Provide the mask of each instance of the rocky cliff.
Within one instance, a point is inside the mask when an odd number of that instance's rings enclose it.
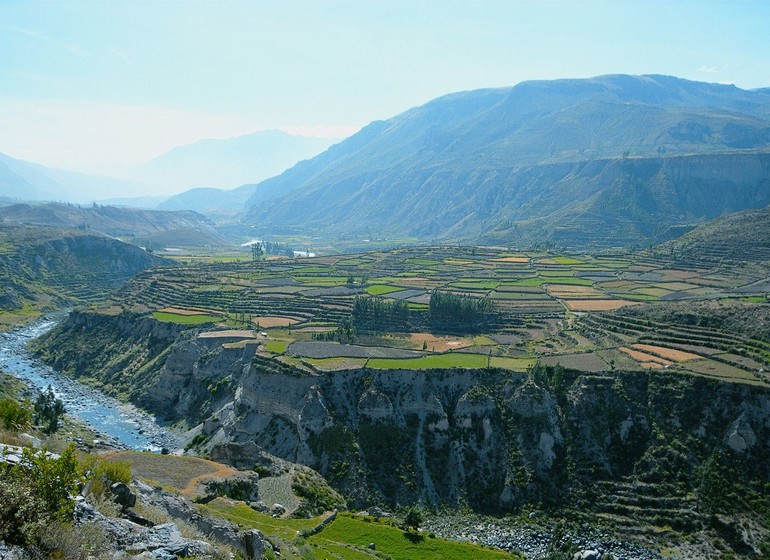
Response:
[[[513,511],[525,504],[555,505],[615,513],[628,506],[607,498],[632,485],[636,498],[647,493],[655,504],[634,507],[673,526],[689,524],[703,512],[768,507],[765,486],[770,480],[770,389],[659,371],[588,373],[538,367],[531,373],[464,369],[409,371],[363,369],[317,375],[259,356],[254,345],[224,345],[215,339],[196,337],[196,331],[163,325],[146,318],[94,316],[78,312],[38,345],[47,359],[62,370],[87,374],[111,384],[119,374],[133,401],[173,420],[184,420],[196,428],[195,446],[215,459],[248,469],[259,463],[263,451],[316,468],[355,505],[378,503],[400,505],[419,501],[431,505],[468,505],[480,511]],[[115,352],[109,360],[82,352],[100,331]],[[115,363],[135,364],[120,370]]]

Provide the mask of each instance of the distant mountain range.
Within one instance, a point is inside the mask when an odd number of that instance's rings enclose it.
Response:
[[[17,201],[56,201],[78,203],[96,202],[149,208],[158,205],[163,210],[241,210],[253,189],[247,187],[243,195],[233,191],[240,185],[256,182],[278,174],[299,161],[319,154],[337,140],[293,135],[275,130],[269,130],[229,139],[208,139],[176,148],[144,164],[122,172],[122,178],[117,179],[67,171],[17,159],[0,153],[0,202],[5,198]],[[177,192],[194,187],[193,191],[174,196],[167,202],[169,192]]]
[[[128,193],[136,191],[140,186],[130,181],[84,174],[48,167],[34,163],[16,159],[0,152],[0,198],[19,201],[60,201],[78,203],[86,203],[119,193]]]
[[[249,183],[255,183],[279,174],[300,161],[317,155],[334,143],[336,139],[299,136],[276,130],[268,130],[228,139],[208,139],[176,148],[128,172],[126,177],[137,181],[162,187],[164,193],[169,190],[194,189],[191,193],[185,192],[162,204],[159,208],[170,210],[182,209],[205,210],[209,207],[220,208],[225,198],[231,198],[227,190]],[[237,209],[241,209],[248,196],[240,198],[236,195]],[[214,196],[207,198],[207,193],[212,192],[212,188],[221,190],[213,191]]]
[[[415,237],[419,239],[513,244],[549,241],[568,246],[643,246],[661,239],[683,225],[694,225],[732,211],[770,205],[770,90],[745,91],[732,86],[694,82],[671,77],[611,75],[589,79],[525,82],[510,88],[471,91],[444,96],[386,121],[377,121],[320,155],[255,186],[243,221],[266,230],[309,232],[330,236],[364,236]]]

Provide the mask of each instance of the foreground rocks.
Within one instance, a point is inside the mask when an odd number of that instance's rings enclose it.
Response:
[[[201,515],[193,504],[182,497],[138,481],[134,481],[131,492],[128,488],[118,488],[114,497],[124,510],[120,517],[107,516],[97,510],[95,506],[82,496],[77,497],[74,520],[77,527],[96,526],[103,534],[108,544],[105,553],[110,557],[118,558],[126,555],[159,560],[171,560],[189,557],[219,557],[223,546],[228,547],[236,554],[247,560],[258,560],[263,557],[266,546],[270,546],[259,531],[253,530],[244,531],[229,522]],[[123,504],[137,502],[146,507],[166,515],[171,521],[164,523],[154,524],[131,508]],[[185,536],[180,526],[184,527],[186,533],[194,533],[196,537]]]

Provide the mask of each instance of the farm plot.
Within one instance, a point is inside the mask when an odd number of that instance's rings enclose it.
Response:
[[[556,285],[546,284],[544,287],[551,296],[560,299],[606,299],[608,295],[590,286]]]
[[[296,318],[276,316],[255,316],[250,320],[261,328],[285,327],[299,323],[300,321]]]
[[[380,284],[377,284],[366,287],[366,291],[371,295],[383,295],[403,290],[403,288],[397,286]]]
[[[165,313],[169,314],[185,316],[206,315],[216,315],[220,313],[216,310],[208,309],[196,309],[188,308],[170,307],[166,307],[157,311],[160,313]]]
[[[413,298],[417,298],[426,294],[425,290],[419,289],[405,289],[401,290],[387,293],[385,297],[393,299],[402,300],[410,300]]]
[[[335,358],[339,357],[352,358],[413,358],[423,356],[422,352],[395,348],[371,346],[361,346],[349,344],[342,344],[335,342],[313,341],[309,342],[295,342],[288,346],[286,351],[291,354],[307,358]]]
[[[673,362],[648,353],[622,346],[617,349],[625,353],[640,364],[644,368],[657,369],[672,365]]]
[[[202,339],[256,339],[257,337],[255,332],[248,330],[241,330],[230,329],[226,330],[207,331],[198,334],[197,338]]]
[[[368,363],[368,367],[374,369],[396,369],[413,370],[436,369],[463,368],[469,368],[478,369],[487,367],[487,356],[479,354],[459,353],[450,352],[448,353],[430,355],[417,358],[405,359],[382,358],[370,359]]]
[[[767,386],[767,382],[762,380],[752,373],[728,364],[721,363],[716,361],[703,359],[686,363],[685,367],[687,371],[705,376],[733,382]]]
[[[649,354],[660,357],[666,360],[670,360],[674,362],[683,362],[703,358],[703,356],[696,354],[680,350],[645,344],[633,344],[632,348],[636,349]]]
[[[573,369],[583,371],[593,372],[606,371],[610,369],[609,363],[602,358],[599,354],[591,352],[592,353],[578,353],[551,355],[541,356],[540,362],[548,366],[553,366],[560,365],[568,369]]]
[[[217,322],[224,319],[220,316],[197,314],[185,314],[173,313],[155,312],[153,314],[153,318],[159,321],[164,322],[175,323],[187,325],[200,325]]]
[[[410,338],[415,348],[420,349],[424,346],[429,350],[441,352],[452,349],[464,348],[472,345],[474,342],[466,338],[447,336],[439,336],[429,333],[412,333]]]
[[[636,305],[640,303],[635,301],[616,299],[605,299],[581,300],[573,299],[573,300],[564,300],[565,305],[572,311],[608,311],[631,305]]]

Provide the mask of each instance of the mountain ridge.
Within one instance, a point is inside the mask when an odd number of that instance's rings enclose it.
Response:
[[[245,222],[261,227],[319,231],[326,235],[367,235],[374,229],[395,237],[416,235],[422,238],[474,242],[509,220],[519,221],[519,228],[527,229],[527,221],[543,215],[516,215],[516,207],[505,207],[508,216],[493,223],[476,208],[484,208],[487,200],[511,195],[511,182],[521,170],[535,166],[598,161],[715,154],[724,156],[770,152],[770,93],[741,90],[733,86],[693,82],[665,76],[633,76],[613,75],[583,80],[558,80],[551,82],[523,82],[513,87],[448,94],[385,121],[376,121],[323,153],[257,185],[247,204]],[[625,234],[615,234],[611,244],[627,244],[631,238]],[[540,196],[543,201],[558,206],[561,193],[553,193],[550,199]],[[538,239],[539,232],[529,231],[520,240]],[[714,209],[712,215],[743,208]],[[552,183],[540,185],[540,194]]]

